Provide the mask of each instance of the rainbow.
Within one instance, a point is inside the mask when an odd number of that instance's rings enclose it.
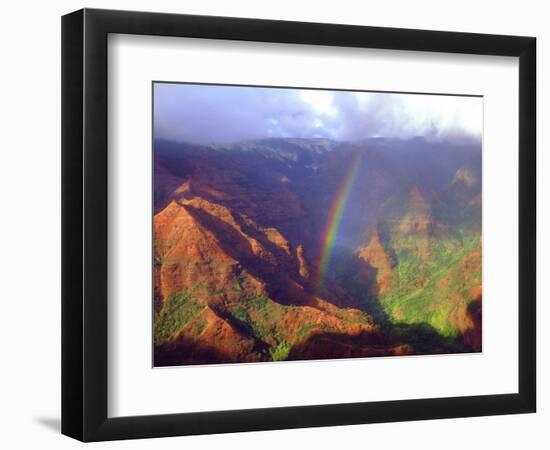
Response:
[[[322,245],[322,250],[320,260],[315,279],[316,281],[316,292],[320,293],[323,287],[329,264],[333,251],[335,239],[337,235],[342,219],[350,192],[358,173],[362,155],[362,151],[358,151],[348,170],[347,174],[344,178],[329,212],[329,218],[327,226],[323,234]]]

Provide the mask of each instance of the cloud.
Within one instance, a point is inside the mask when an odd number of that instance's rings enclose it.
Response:
[[[314,90],[164,83],[156,83],[154,87],[154,136],[172,140],[206,143],[223,143],[273,137],[323,137],[338,140],[359,140],[371,137],[399,137],[403,138],[422,135],[433,139],[474,137],[480,138],[482,130],[482,99],[475,97]]]

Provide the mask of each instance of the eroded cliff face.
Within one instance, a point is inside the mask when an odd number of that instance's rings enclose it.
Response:
[[[359,259],[367,263],[367,267],[362,274],[368,282],[371,295],[382,294],[388,291],[394,285],[396,280],[393,268],[394,264],[391,257],[384,247],[380,239],[379,233],[375,230],[365,246],[360,246],[357,250],[357,254]]]

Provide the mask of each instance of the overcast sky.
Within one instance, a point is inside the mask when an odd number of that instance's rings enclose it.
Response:
[[[469,97],[336,91],[203,85],[166,83],[154,83],[154,133],[157,138],[200,143],[226,143],[272,137],[319,137],[350,141],[374,137],[401,137],[424,136],[435,139],[461,139],[465,137],[480,138],[482,129],[482,98]]]

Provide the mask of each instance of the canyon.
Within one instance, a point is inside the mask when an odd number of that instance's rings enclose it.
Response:
[[[481,351],[481,247],[481,149],[479,143],[467,140],[453,143],[416,137],[409,139],[372,138],[358,142],[339,142],[326,139],[270,139],[221,145],[206,145],[158,140],[154,142],[153,298],[154,308],[154,366],[477,352]]]

